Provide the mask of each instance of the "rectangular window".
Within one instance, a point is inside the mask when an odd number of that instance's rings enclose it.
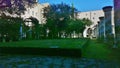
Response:
[[[32,11],[32,15],[34,16],[34,11]]]
[[[28,9],[28,15],[30,13],[30,9]]]
[[[36,15],[37,17],[37,13],[36,11]]]

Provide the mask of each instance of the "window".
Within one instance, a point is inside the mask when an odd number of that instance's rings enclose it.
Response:
[[[37,13],[36,11],[36,15],[37,17]]]
[[[32,15],[34,15],[34,11],[32,11]]]
[[[30,13],[30,9],[28,9],[28,15]]]

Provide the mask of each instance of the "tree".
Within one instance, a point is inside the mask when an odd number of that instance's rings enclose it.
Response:
[[[5,14],[9,14],[11,17],[15,15],[17,15],[16,18],[18,15],[21,20],[21,14],[24,14],[24,10],[25,12],[26,8],[31,7],[33,7],[36,2],[34,1],[36,0],[0,0],[0,14],[5,13]],[[20,25],[19,23],[20,26],[19,27],[21,34],[20,32],[21,36],[20,34],[20,39],[22,39],[23,33],[23,29],[24,31],[22,21]],[[16,20],[16,22],[17,22],[17,21]]]
[[[85,25],[83,21],[78,19],[76,19],[75,24],[76,27],[75,28],[76,30],[75,31],[78,35],[79,38],[80,36],[80,32],[82,36],[84,35],[82,35],[85,28]]]
[[[59,4],[56,5],[54,4],[46,8],[45,8],[44,12],[45,11],[44,15],[47,19],[47,24],[46,22],[47,29],[51,30],[50,31],[49,35],[52,35],[52,37],[62,37],[60,36],[64,33],[67,26],[67,20],[69,20],[71,15],[72,15],[72,10],[74,9],[70,6],[63,3]]]
[[[74,9],[70,6],[66,4],[62,3],[60,4],[55,4],[57,5],[54,4],[50,6],[45,8],[44,11],[45,11],[44,15],[47,19],[50,18],[55,19],[66,18],[70,18],[70,15],[72,15],[72,10]]]
[[[18,17],[18,18],[11,17],[9,16],[5,16],[3,13],[3,15],[0,19],[0,31],[1,37],[4,41],[4,39],[7,41],[11,41],[9,40],[14,41],[20,40],[19,39],[20,32],[19,31],[20,23],[24,23],[22,24],[25,25],[23,19]]]
[[[78,38],[82,36],[79,35],[82,34],[85,28],[85,25],[83,21],[78,19],[70,19],[68,22],[68,26],[66,32],[70,38],[71,36],[72,38],[72,34],[77,34],[77,36]]]
[[[3,14],[3,12],[7,12],[11,14],[18,14],[18,15],[22,13],[24,13],[24,12],[26,9],[26,7],[30,7],[33,6],[34,3],[36,3],[35,0],[0,0],[0,10]]]
[[[93,24],[93,22],[91,20],[84,18],[82,20],[86,26],[89,26]]]
[[[55,38],[57,33],[56,30],[57,32],[56,24],[55,20],[51,19],[47,19],[47,23],[45,24],[45,28],[49,30],[49,32],[48,37],[51,38]]]

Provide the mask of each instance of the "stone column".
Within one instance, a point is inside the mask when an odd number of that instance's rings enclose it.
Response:
[[[100,21],[99,26],[99,32],[100,30],[99,34],[100,32],[100,37],[103,37],[105,41],[106,36],[105,31],[105,26],[104,17],[99,17]]]
[[[108,42],[106,41],[110,41],[113,39],[113,35],[112,32],[113,34],[112,27],[112,6],[107,6],[103,8],[104,13],[105,17],[104,19],[105,25],[104,23],[105,27],[105,41]],[[110,40],[110,39],[111,39],[111,40]]]

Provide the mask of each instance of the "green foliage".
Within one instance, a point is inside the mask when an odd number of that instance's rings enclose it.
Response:
[[[62,3],[60,4],[55,4],[57,5],[54,4],[49,7],[47,7],[43,10],[47,13],[44,13],[44,15],[48,20],[50,18],[55,19],[66,18],[70,18],[70,16],[73,12],[72,13],[73,8],[70,6],[66,4]],[[75,7],[74,10],[75,11],[76,11]]]
[[[50,32],[49,33],[49,37],[54,38],[62,38],[60,37],[64,35],[66,39],[69,35],[71,38],[71,34],[74,32],[79,35],[81,33],[82,35],[84,28],[85,30],[85,25],[83,21],[82,20],[74,19],[70,18],[73,17],[74,11],[76,11],[76,9],[72,6],[67,5],[63,3],[55,5],[51,5],[50,7],[45,8],[45,10],[43,11],[45,11],[44,15],[47,19],[47,22],[45,26],[47,30],[48,28]]]
[[[85,25],[89,26],[93,24],[93,22],[91,20],[84,18],[81,20],[83,21]]]
[[[63,3],[59,4],[56,5],[54,4],[49,7],[45,8],[44,11],[45,11],[44,15],[47,19],[47,22],[45,26],[47,30],[48,29],[50,32],[49,33],[49,37],[54,38],[61,38],[61,35],[66,32],[66,30],[68,26],[68,22],[66,21],[70,20],[70,15],[71,17],[73,8],[70,6]]]
[[[35,3],[36,4],[37,3],[33,0],[3,0],[1,1],[0,2],[0,12],[4,12],[2,13],[7,12],[11,14],[15,14],[20,15],[22,12],[23,14],[26,9],[26,6],[28,8],[29,7],[33,7]]]
[[[5,39],[7,41],[11,41],[9,40],[15,41],[19,39],[19,37],[20,33],[19,35],[20,31],[19,33],[20,28],[20,24],[23,23],[24,24],[22,19],[20,18],[16,18],[5,16],[7,17],[1,17],[0,20],[0,32],[2,39]]]
[[[79,19],[75,20],[75,24],[74,22],[75,28],[74,26],[76,33],[83,33],[84,28],[85,30],[85,25],[82,20],[77,20]]]
[[[78,34],[81,33],[83,33],[83,31],[85,28],[85,26],[83,22],[81,21],[83,20],[77,20],[79,19],[74,20],[72,19],[68,21],[68,25],[67,30],[66,32],[70,34],[74,32]]]
[[[49,29],[50,33],[49,32],[50,37],[56,38],[54,37],[60,37],[56,35],[59,34],[59,35],[63,33],[63,31],[66,35],[67,38],[69,34],[70,36],[74,31],[76,34],[80,34],[81,33],[82,35],[84,28],[85,30],[85,25],[82,20],[79,20],[75,19],[77,20],[69,19],[64,19],[60,21],[51,19],[48,19],[46,24],[45,25],[46,29]]]

